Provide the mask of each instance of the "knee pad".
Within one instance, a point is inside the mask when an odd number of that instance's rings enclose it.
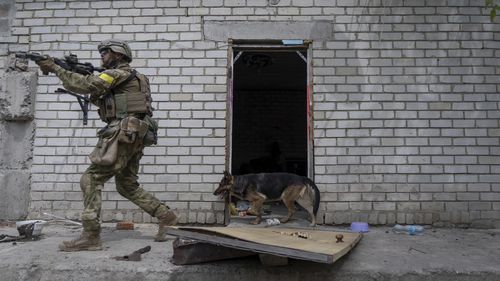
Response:
[[[93,191],[94,190],[102,190],[103,186],[103,183],[99,182],[98,181],[94,179],[94,175],[90,173],[85,173],[81,176],[80,183],[80,187],[83,193],[86,194]]]
[[[89,186],[92,182],[92,175],[87,173],[84,173],[80,179],[80,187],[85,186]]]
[[[83,192],[84,192],[89,189],[92,183],[92,178],[91,174],[85,173],[81,176],[80,183],[80,187]]]

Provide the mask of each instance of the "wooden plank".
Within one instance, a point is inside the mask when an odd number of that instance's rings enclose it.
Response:
[[[167,230],[168,234],[184,237],[201,241],[260,253],[313,261],[325,263],[332,263],[350,251],[357,243],[361,239],[362,235],[358,233],[336,232],[305,229],[273,228],[220,227],[172,227]],[[342,234],[344,238],[342,243],[337,243],[335,236],[338,234]],[[296,236],[297,233],[306,233],[308,236],[307,240]]]
[[[288,257],[297,259],[308,260],[324,263],[332,263],[333,261],[331,256],[323,254],[313,253],[305,251],[286,248],[244,241],[233,238],[223,237],[217,236],[213,234],[208,234],[200,233],[189,230],[184,230],[173,228],[167,228],[167,234],[201,241],[213,244],[260,253]]]
[[[277,246],[294,249],[331,255],[335,255],[339,253],[344,253],[343,250],[350,249],[349,245],[357,243],[360,238],[361,234],[357,233],[341,232],[325,231],[310,229],[301,229],[281,227],[270,227],[266,228],[258,227],[179,227],[180,229],[189,230],[200,232],[217,233],[223,235],[232,237],[241,240]],[[336,234],[342,234],[344,243],[336,243]],[[297,233],[304,233],[310,236],[306,239],[297,237]]]

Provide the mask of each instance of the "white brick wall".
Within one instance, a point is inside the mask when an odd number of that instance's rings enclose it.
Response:
[[[225,133],[227,42],[204,40],[203,27],[204,21],[304,21],[325,20],[334,23],[334,33],[329,40],[316,40],[312,43],[314,91],[314,178],[322,192],[319,221],[328,224],[365,220],[371,223],[467,223],[500,218],[500,153],[499,147],[500,25],[489,21],[483,0],[444,1],[376,0],[282,0],[274,6],[263,0],[76,1],[16,1],[17,11],[10,36],[0,43],[0,56],[6,56],[4,51],[31,50],[60,57],[71,50],[83,60],[99,64],[96,46],[103,39],[114,37],[130,41],[134,54],[133,66],[150,77],[157,111],[155,117],[160,118],[160,139],[157,146],[146,148],[139,182],[168,204],[180,210],[183,222],[221,223],[223,204],[211,195],[225,166]],[[75,218],[82,207],[78,183],[80,174],[89,162],[86,156],[94,146],[96,129],[102,125],[95,112],[89,114],[89,127],[82,126],[78,103],[70,97],[51,93],[61,85],[54,76],[41,76],[39,82],[36,109],[36,134],[32,174],[32,212],[46,211]],[[103,218],[151,221],[150,217],[119,196],[110,182],[104,189]]]

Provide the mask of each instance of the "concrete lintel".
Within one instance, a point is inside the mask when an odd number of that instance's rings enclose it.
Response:
[[[316,40],[326,40],[333,39],[333,23],[329,21],[286,22],[264,22],[220,21],[205,21],[203,28],[203,32],[205,39],[219,41],[226,41],[230,38],[237,39],[293,39]]]

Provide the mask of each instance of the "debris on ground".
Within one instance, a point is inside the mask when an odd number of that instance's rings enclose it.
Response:
[[[19,236],[15,236],[3,234],[0,234],[0,243],[3,242],[10,242],[19,240]]]
[[[134,230],[134,223],[129,221],[121,221],[116,224],[116,229],[119,230]]]
[[[341,242],[343,243],[344,242],[343,239],[344,236],[342,234],[338,234],[335,236],[336,240],[337,238],[336,243],[341,243]]]
[[[292,236],[300,238],[307,239],[311,238],[311,235],[307,232],[295,231],[297,232],[276,231],[272,231],[281,235]]]
[[[121,261],[141,261],[141,255],[150,251],[151,250],[151,246],[147,246],[145,247],[135,251],[128,255],[123,256],[119,256],[113,257],[113,259]]]

